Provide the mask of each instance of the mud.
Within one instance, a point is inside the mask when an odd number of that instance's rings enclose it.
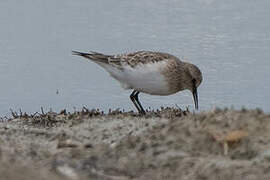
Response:
[[[270,179],[270,115],[263,113],[260,109],[250,110],[243,109],[239,111],[228,109],[218,109],[208,112],[194,113],[173,108],[164,108],[160,110],[150,111],[144,117],[132,112],[110,111],[107,115],[98,110],[89,110],[85,108],[80,111],[69,113],[64,110],[59,113],[51,112],[46,113],[42,112],[31,115],[12,112],[13,118],[9,119],[2,118],[0,125],[0,179],[22,180],[31,179],[108,179],[124,180],[131,179],[180,179],[187,180],[194,179],[205,180],[228,179],[232,180],[245,179],[253,180]]]

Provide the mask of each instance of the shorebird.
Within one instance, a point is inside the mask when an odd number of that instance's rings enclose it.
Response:
[[[198,98],[197,89],[202,81],[202,74],[198,67],[190,63],[181,61],[180,59],[170,54],[166,53],[147,51],[140,51],[131,53],[116,55],[107,55],[91,51],[88,53],[72,51],[73,55],[78,55],[93,61],[102,67],[114,78],[119,81],[124,89],[134,89],[130,95],[131,100],[140,114],[145,114],[145,111],[140,102],[138,96],[140,92],[155,95],[165,96],[173,94],[183,90],[189,90],[192,92],[195,106],[195,109],[198,109]]]

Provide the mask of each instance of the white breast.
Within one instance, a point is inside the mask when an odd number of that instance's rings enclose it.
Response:
[[[121,70],[117,68],[110,65],[108,65],[102,64],[102,65],[111,75],[113,77],[118,80],[121,84],[123,88],[128,89],[134,89],[139,91],[142,92],[155,95],[166,95],[171,94],[169,87],[165,79],[163,74],[161,72],[162,68],[165,68],[166,66],[167,61],[161,61],[163,62],[159,62],[148,64],[140,64],[133,68],[133,67],[127,65],[123,66]]]

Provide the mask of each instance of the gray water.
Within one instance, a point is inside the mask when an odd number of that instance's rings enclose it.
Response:
[[[135,109],[129,99],[130,92],[122,89],[117,81],[113,79],[100,67],[82,58],[71,55],[71,50],[87,51],[91,50],[111,54],[130,52],[140,50],[148,50],[168,52],[193,63],[201,68],[205,80],[199,88],[199,105],[201,110],[209,110],[215,107],[231,107],[240,108],[244,106],[248,108],[261,108],[265,111],[270,112],[270,85],[269,81],[270,75],[270,0],[255,1],[249,0],[228,0],[224,1],[214,0],[147,0],[128,1],[124,0],[94,0],[90,1],[82,0],[21,0],[1,0],[0,5],[0,80],[1,84],[0,93],[0,116],[9,115],[9,108],[30,112],[39,111],[41,106],[46,110],[52,109],[57,111],[64,108],[71,110],[85,106],[89,108],[100,108],[106,110],[110,108],[123,108],[127,110]],[[139,96],[145,107],[157,108],[163,106],[194,107],[191,93],[186,91],[165,97],[153,96],[143,94]]]

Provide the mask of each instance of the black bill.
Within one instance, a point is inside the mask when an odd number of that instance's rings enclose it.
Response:
[[[194,88],[192,94],[193,92],[193,97],[195,105],[195,109],[198,110],[198,99],[197,88],[196,87]]]

